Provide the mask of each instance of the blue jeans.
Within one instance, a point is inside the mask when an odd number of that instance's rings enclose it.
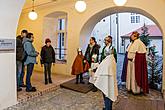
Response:
[[[24,80],[25,70],[25,66],[23,62],[22,63],[22,71],[21,72],[19,85],[22,86],[20,85],[24,85]]]
[[[29,91],[32,87],[31,82],[31,78],[34,66],[34,65],[35,64],[31,63],[27,65],[27,69],[26,80],[26,87]]]
[[[16,61],[16,68],[17,78],[16,76],[17,80],[17,88],[21,87],[20,86],[20,79],[22,71],[22,62],[20,61]]]
[[[105,108],[104,110],[112,110],[112,107],[113,101],[104,95],[104,92],[103,95]]]

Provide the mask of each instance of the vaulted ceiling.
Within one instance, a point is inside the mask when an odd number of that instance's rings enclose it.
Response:
[[[51,3],[60,2],[65,2],[74,1],[72,0],[34,0],[35,6],[38,6]],[[23,8],[23,9],[27,9],[32,7],[32,0],[26,0],[25,4]]]

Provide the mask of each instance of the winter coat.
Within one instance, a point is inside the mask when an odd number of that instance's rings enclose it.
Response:
[[[24,49],[23,48],[22,39],[20,35],[18,37],[17,35],[16,42],[16,59],[17,61],[21,61],[22,63],[23,57],[23,53]]]
[[[85,53],[85,59],[87,60],[90,65],[91,65],[93,53],[94,54],[98,55],[97,56],[97,61],[98,63],[99,56],[99,52],[100,46],[97,44],[94,45],[91,51],[91,48],[89,43]]]
[[[52,46],[47,47],[46,45],[44,46],[43,46],[41,50],[41,55],[40,53],[41,57],[41,64],[48,63],[55,63],[55,52]]]
[[[23,40],[24,52],[26,55],[27,53],[27,57],[24,63],[24,65],[27,65],[31,63],[36,64],[37,62],[36,63],[36,58],[38,54],[35,50],[35,49],[32,43],[32,40],[28,38],[24,38]]]

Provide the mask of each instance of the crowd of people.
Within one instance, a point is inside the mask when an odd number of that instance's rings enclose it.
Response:
[[[79,77],[80,75],[80,83],[84,84],[83,77],[83,73],[88,72],[89,72],[89,82],[87,83],[91,83],[93,86],[92,91],[95,92],[99,89],[103,87],[103,90],[108,88],[104,88],[106,85],[106,83],[105,82],[107,77],[99,77],[99,73],[96,79],[95,75],[100,72],[97,71],[101,71],[101,73],[105,73],[105,70],[101,67],[101,63],[105,60],[107,56],[112,55],[113,55],[114,61],[115,61],[114,64],[116,64],[117,60],[117,55],[116,50],[112,45],[112,38],[111,36],[107,36],[104,41],[105,45],[103,49],[101,54],[101,58],[99,62],[99,53],[100,45],[98,45],[96,39],[93,37],[91,37],[88,45],[84,57],[80,48],[77,50],[78,54],[74,61],[72,68],[72,75],[76,75],[76,84],[78,84]],[[105,90],[106,91],[102,91],[104,100],[105,108],[105,110],[112,110],[110,109],[112,106],[112,102],[115,101],[117,95],[112,96],[109,97],[113,97],[112,99],[107,97],[107,91]],[[117,81],[115,80],[113,80],[116,85],[114,88],[115,91],[113,91],[115,95],[116,94],[117,94]],[[107,63],[106,65],[104,62],[103,67],[107,67],[105,66],[110,64]],[[108,76],[108,74],[104,76]],[[108,85],[106,86],[108,87]],[[111,88],[113,88],[112,86]]]
[[[32,86],[31,79],[31,77],[33,73],[34,65],[37,64],[36,57],[38,57],[39,56],[39,52],[36,51],[33,44],[34,40],[34,35],[26,30],[22,30],[21,33],[21,35],[17,36],[16,41],[16,64],[17,82],[17,91],[22,91],[22,88],[26,87],[26,92],[33,92],[37,91],[36,87]],[[52,46],[51,45],[51,41],[50,39],[46,39],[45,42],[45,46],[42,47],[40,56],[41,61],[41,66],[45,65],[44,66],[44,72],[45,80],[45,84],[46,86],[49,82],[50,84],[52,83],[51,74],[51,69],[52,63],[55,63],[55,52]],[[25,70],[25,68],[27,68],[26,73],[26,82],[24,82]]]
[[[117,54],[116,50],[112,44],[112,36],[106,36],[104,40],[105,45],[102,50],[101,55],[101,59],[99,56],[99,51],[100,47],[97,43],[95,38],[93,37],[90,38],[90,41],[85,53],[83,57],[83,55],[82,51],[80,48],[77,50],[78,54],[74,61],[72,68],[72,75],[76,75],[76,84],[78,84],[79,77],[80,75],[80,83],[84,84],[83,77],[83,73],[89,72],[89,81],[93,86],[92,92],[96,92],[98,88],[102,92],[104,101],[104,106],[103,110],[112,110],[112,106],[113,102],[117,100],[118,93],[117,80],[116,74],[117,74],[116,68],[117,58]],[[146,55],[147,49],[143,42],[140,40],[138,32],[133,32],[130,37],[130,43],[128,46],[125,57],[123,65],[123,69],[121,78],[123,82],[126,82],[126,87],[128,91],[134,94],[139,94],[143,93],[144,94],[149,93],[148,85],[147,66],[146,59]]]
[[[117,53],[115,48],[112,44],[112,36],[107,36],[104,40],[105,45],[102,50],[100,58],[99,55],[100,45],[97,44],[95,37],[91,37],[89,43],[87,47],[84,56],[81,48],[77,48],[77,55],[74,61],[72,66],[72,70],[71,74],[76,76],[76,84],[85,84],[83,77],[83,73],[88,73],[89,79],[88,83],[93,85],[92,91],[95,92],[99,89],[102,92],[105,106],[102,110],[112,110],[112,106],[113,102],[117,100],[118,92],[116,73]],[[40,55],[41,67],[45,66],[44,67],[44,71],[45,85],[53,83],[51,76],[51,68],[55,61],[55,51],[51,45],[51,41],[48,37],[45,41],[45,45],[41,49],[40,53],[36,51],[33,45],[34,37],[33,33],[31,33],[26,30],[22,30],[21,35],[17,36],[16,41],[16,50],[17,84],[17,91],[21,91],[23,87],[26,87],[26,92],[34,92],[37,90],[36,87],[32,86],[31,81],[31,77],[33,73],[34,65],[37,63],[36,58]],[[126,87],[128,91],[134,93],[132,94],[136,94],[145,93],[143,94],[149,93],[148,84],[147,68],[146,57],[146,47],[143,42],[139,38],[139,32],[133,32],[130,37],[130,43],[128,46],[125,57],[123,65],[123,69],[121,78],[123,82],[126,82]],[[26,73],[26,82],[24,82],[25,68],[27,68]]]

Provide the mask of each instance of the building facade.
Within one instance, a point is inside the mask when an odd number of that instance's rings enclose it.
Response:
[[[121,36],[123,36],[142,27],[144,24],[149,25],[156,25],[153,21],[146,17],[140,14],[133,13],[129,13],[128,12],[124,13],[116,13],[111,15],[104,18],[99,22],[97,23],[92,32],[91,35],[92,36],[96,37],[97,40],[100,45],[104,45],[104,39],[107,35],[111,35],[113,38],[113,45],[115,46],[118,51],[118,53],[124,53],[124,47],[122,45],[122,40]],[[151,44],[155,44],[156,40],[153,40],[153,38]],[[127,45],[129,42],[129,40],[127,40],[126,43]],[[160,47],[163,45],[161,44],[158,46],[156,47]],[[161,54],[163,52],[159,50]],[[160,33],[160,28],[159,31]],[[157,28],[158,30],[158,27]],[[159,39],[158,41],[159,42]]]

